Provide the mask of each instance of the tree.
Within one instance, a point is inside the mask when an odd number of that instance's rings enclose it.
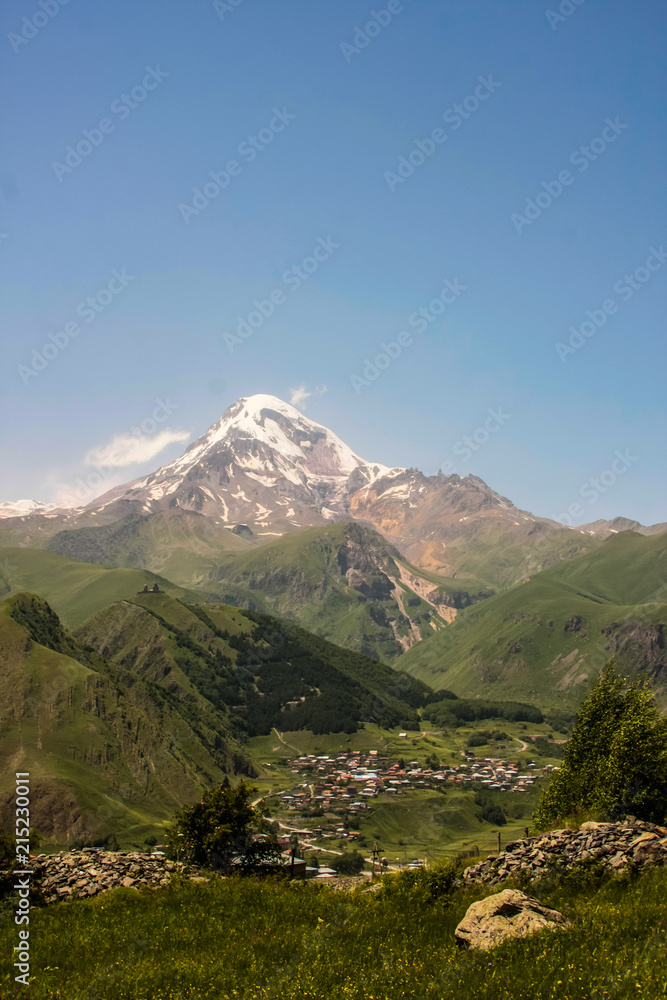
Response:
[[[333,867],[339,874],[349,876],[358,876],[364,868],[364,859],[362,855],[356,851],[345,852],[333,863]]]
[[[566,819],[588,814],[615,821],[629,814],[643,820],[660,824],[667,821],[667,720],[661,717],[652,695],[644,683],[621,678],[609,662],[580,710],[570,738],[564,749],[562,766],[553,775],[550,784],[541,797],[534,818],[535,827],[542,829]]]
[[[252,795],[257,792],[256,788],[241,782],[236,788],[221,786],[204,792],[201,801],[185,808],[176,814],[167,838],[167,848],[170,856],[205,867],[213,867],[228,870],[234,865],[242,870],[256,870],[266,862],[277,861],[280,856],[275,837],[267,832],[262,809],[254,807],[251,802]]]

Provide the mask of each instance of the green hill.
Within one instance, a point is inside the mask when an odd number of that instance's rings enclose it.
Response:
[[[604,663],[614,655],[622,671],[647,670],[662,697],[667,671],[667,587],[663,576],[667,546],[667,534],[644,536],[629,531],[611,537],[593,552],[554,566],[530,579],[461,612],[454,623],[401,656],[395,666],[439,689],[448,688],[460,696],[533,701],[542,706],[560,706],[570,710],[581,702]]]
[[[81,562],[36,548],[0,548],[0,597],[25,591],[37,594],[48,602],[69,628],[74,627],[113,601],[125,598],[157,583],[160,589],[175,597],[191,600],[203,600],[205,596],[173,584],[163,577],[142,569],[119,569]]]
[[[51,552],[84,562],[111,565],[121,568],[144,569],[163,576],[187,588],[206,588],[210,576],[221,563],[235,554],[244,552],[262,541],[256,537],[250,540],[231,531],[214,518],[177,507],[147,515],[133,514],[106,525],[94,525],[60,531],[43,544]]]
[[[317,733],[354,732],[364,720],[388,727],[419,728],[417,709],[434,696],[425,685],[363,655],[339,648],[293,624],[225,605],[189,606],[164,593],[148,593],[109,605],[70,633],[45,601],[34,594],[12,595],[0,604],[0,752],[9,765],[0,783],[0,821],[10,818],[14,770],[30,771],[34,824],[51,844],[77,840],[100,843],[111,834],[120,840],[140,845],[143,837],[170,818],[176,809],[228,774],[254,772],[245,744],[248,735],[267,734],[275,726],[292,730],[309,729]]]
[[[51,844],[75,840],[100,843],[110,834],[139,845],[148,832],[171,817],[176,808],[228,773],[253,773],[249,758],[234,736],[229,713],[211,705],[192,684],[186,695],[104,658],[67,631],[45,601],[33,594],[20,594],[0,602],[0,755],[8,764],[0,781],[0,820],[11,821],[14,771],[28,771],[31,776],[31,822]]]
[[[392,661],[408,647],[444,627],[445,619],[438,608],[439,604],[456,607],[458,599],[464,603],[483,588],[474,580],[454,581],[424,572],[404,562],[398,551],[376,531],[351,522],[341,522],[323,527],[305,529],[229,559],[222,564],[207,585],[207,589],[216,591],[224,601],[267,611],[298,623],[307,629],[338,644],[388,662]]]
[[[386,662],[396,659],[406,648],[444,627],[448,612],[492,593],[474,579],[448,580],[405,563],[396,549],[374,530],[348,521],[294,532],[260,546],[198,514],[179,512],[184,516],[162,513],[150,517],[131,516],[113,524],[62,531],[47,543],[47,548],[0,548],[0,595],[28,589],[46,598],[71,627],[114,600],[125,598],[155,582],[169,594],[196,603],[217,600],[250,610],[275,614],[345,647]]]
[[[289,622],[279,621],[267,615],[224,605],[187,606],[165,594],[140,594],[130,601],[118,602],[99,612],[75,631],[76,636],[104,656],[186,698],[192,686],[213,705],[225,711],[231,706],[231,718],[236,731],[252,736],[269,733],[274,726],[283,729],[310,729],[317,733],[354,732],[362,721],[375,721],[382,725],[418,728],[417,709],[433,695],[427,687],[362,654],[343,649]]]

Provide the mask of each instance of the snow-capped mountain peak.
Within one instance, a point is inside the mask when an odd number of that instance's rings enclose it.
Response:
[[[220,445],[250,445],[254,442],[258,445],[264,445],[269,452],[276,454],[312,475],[336,476],[349,475],[355,468],[368,465],[331,431],[307,418],[293,406],[271,395],[260,394],[240,399],[226,410],[218,422],[212,425],[206,433],[191,445],[181,457],[159,471],[172,470],[177,473],[187,472]]]
[[[151,512],[167,506],[175,506],[216,516],[230,526],[241,523],[259,531],[280,522],[283,529],[316,524],[348,513],[347,499],[352,492],[392,472],[383,465],[367,463],[330,430],[306,417],[293,406],[271,395],[260,394],[239,399],[227,409],[219,419],[178,458],[144,478],[113,490],[89,504],[96,510],[121,500],[128,502],[138,511]]]

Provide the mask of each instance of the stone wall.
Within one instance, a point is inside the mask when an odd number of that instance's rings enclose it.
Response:
[[[86,849],[51,855],[40,855],[32,861],[33,885],[42,892],[45,903],[76,897],[92,897],[102,892],[122,886],[129,887],[147,885],[156,887],[167,884],[172,874],[179,873],[195,877],[200,873],[196,870],[158,856],[140,853],[111,852]]]
[[[642,867],[667,864],[667,829],[649,823],[627,821],[619,823],[586,823],[578,830],[564,829],[552,831],[537,837],[529,838],[508,843],[504,853],[488,856],[486,860],[465,870],[464,877],[467,881],[483,881],[495,884],[520,873],[532,879],[544,874],[554,865],[567,867],[589,859],[597,859],[614,871],[621,872],[629,867]]]

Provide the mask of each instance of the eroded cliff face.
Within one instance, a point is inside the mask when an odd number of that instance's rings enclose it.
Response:
[[[637,622],[614,623],[602,631],[607,638],[605,647],[616,660],[619,668],[629,669],[634,673],[644,671],[660,693],[664,690],[667,683],[667,626],[660,624],[649,624]]]

